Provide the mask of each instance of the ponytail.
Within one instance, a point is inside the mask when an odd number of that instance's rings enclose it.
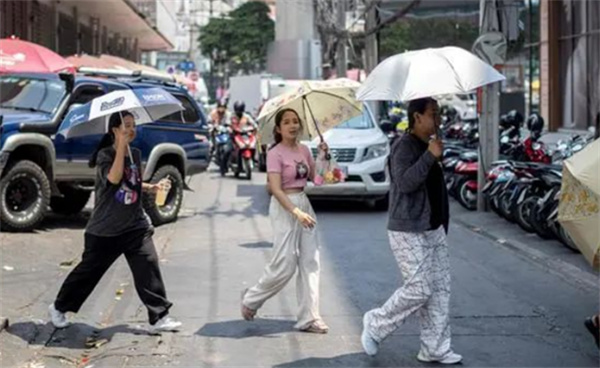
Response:
[[[105,133],[100,142],[90,158],[88,165],[91,169],[92,168],[96,167],[96,163],[98,154],[101,150],[112,145],[114,141],[112,131],[109,133]]]

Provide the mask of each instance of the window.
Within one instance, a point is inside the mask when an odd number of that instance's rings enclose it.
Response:
[[[65,87],[62,81],[39,79],[27,77],[8,76],[0,77],[0,107],[5,108],[33,110],[48,113],[53,113],[65,94]]]
[[[182,104],[184,109],[182,112],[177,112],[167,116],[159,120],[166,122],[179,123],[183,122],[182,121],[182,114],[185,123],[196,123],[200,118],[197,111],[192,103],[187,97],[182,95],[174,94],[173,96],[177,98]]]
[[[334,129],[371,129],[375,127],[375,126],[367,109],[363,107],[362,114],[346,121],[341,124],[337,125]]]

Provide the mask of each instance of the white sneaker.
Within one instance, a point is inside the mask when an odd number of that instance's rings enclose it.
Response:
[[[366,354],[370,356],[374,356],[377,354],[379,345],[377,341],[374,340],[368,331],[367,326],[368,328],[367,317],[367,313],[365,313],[363,317],[363,328],[361,336],[361,343],[364,350]]]
[[[154,324],[150,326],[149,332],[153,334],[163,332],[174,332],[178,331],[182,324],[181,322],[169,316],[165,316]]]
[[[440,359],[432,358],[422,351],[418,353],[417,359],[422,362],[427,363],[437,363],[449,365],[456,364],[460,363],[462,360],[462,356],[453,352],[451,352]]]
[[[65,313],[63,313],[59,311],[55,308],[54,303],[50,305],[49,305],[48,309],[51,321],[53,325],[57,328],[64,328],[70,325],[70,323],[67,319]]]

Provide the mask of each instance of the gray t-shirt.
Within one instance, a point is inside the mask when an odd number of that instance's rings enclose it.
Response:
[[[90,219],[86,228],[86,232],[93,235],[106,237],[117,236],[130,231],[151,228],[151,223],[143,209],[142,202],[141,153],[138,149],[132,148],[131,150],[134,160],[133,164],[129,157],[125,157],[124,173],[120,184],[115,185],[110,182],[107,177],[114,160],[116,152],[112,146],[103,149],[99,152],[96,161],[97,165],[95,189],[95,205]]]

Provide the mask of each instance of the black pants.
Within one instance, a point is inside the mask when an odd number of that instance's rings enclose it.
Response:
[[[143,229],[130,232],[114,237],[101,237],[85,233],[85,247],[81,262],[73,269],[64,282],[55,301],[55,308],[61,312],[77,312],[96,286],[104,274],[120,255],[124,254],[132,272],[136,289],[140,298],[147,308],[150,324],[154,324],[160,319],[167,315],[169,308],[173,305],[166,299],[166,293],[159,267],[158,258],[152,238],[152,231]]]

